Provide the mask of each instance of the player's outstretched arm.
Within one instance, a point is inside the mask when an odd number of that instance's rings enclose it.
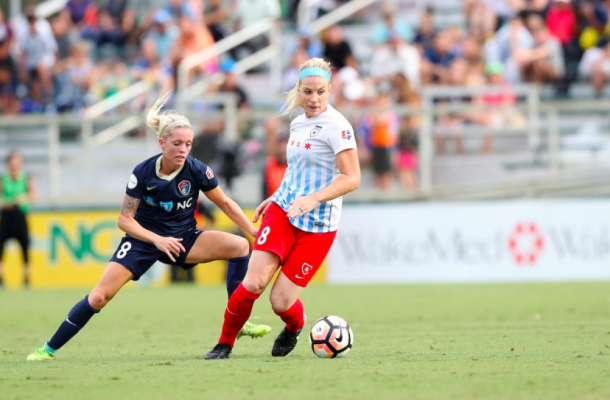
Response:
[[[217,187],[204,193],[208,199],[209,199],[217,206],[237,225],[254,237],[256,237],[258,230],[249,220],[241,208],[223,192],[219,185]]]
[[[179,256],[180,251],[186,251],[181,243],[182,239],[178,239],[170,237],[162,237],[144,228],[135,220],[134,215],[141,201],[125,194],[123,203],[121,207],[118,223],[119,228],[128,234],[138,239],[152,243],[160,250],[167,254],[170,259],[175,262],[173,255]]]
[[[330,184],[322,189],[307,196],[299,197],[292,202],[287,214],[288,218],[296,218],[314,209],[317,204],[329,201],[348,193],[359,187],[361,175],[357,152],[355,149],[348,149],[341,152],[336,155],[337,163],[341,175]]]

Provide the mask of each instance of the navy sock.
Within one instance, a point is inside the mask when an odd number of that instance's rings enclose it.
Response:
[[[248,269],[248,263],[250,258],[250,254],[246,256],[233,258],[228,260],[228,266],[226,280],[227,290],[229,299],[233,293],[237,288],[244,278]]]
[[[71,310],[56,332],[48,343],[49,347],[55,350],[58,350],[70,340],[84,327],[94,314],[99,313],[99,310],[94,309],[88,302],[88,294],[84,299],[77,303]]]

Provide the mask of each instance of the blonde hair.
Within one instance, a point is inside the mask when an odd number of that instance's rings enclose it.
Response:
[[[183,128],[187,127],[192,129],[190,122],[186,117],[179,114],[173,110],[162,111],[162,109],[171,96],[171,92],[169,92],[157,99],[155,103],[149,111],[146,118],[146,124],[155,131],[158,138],[165,141],[169,136],[174,128]]]
[[[300,106],[298,93],[300,84],[300,80],[298,78],[295,87],[288,92],[286,100],[281,110],[281,115],[290,114]],[[329,73],[329,75],[332,73],[331,64],[323,59],[321,58],[312,58],[300,65],[299,72],[307,68],[319,68]]]

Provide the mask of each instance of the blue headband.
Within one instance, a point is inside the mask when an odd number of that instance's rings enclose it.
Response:
[[[311,76],[320,76],[326,78],[330,83],[330,74],[322,69],[313,67],[311,68],[307,68],[300,71],[299,76],[299,81],[306,77]]]

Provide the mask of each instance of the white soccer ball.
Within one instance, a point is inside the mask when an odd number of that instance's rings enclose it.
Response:
[[[309,340],[313,353],[317,356],[323,358],[334,358],[347,356],[353,345],[354,335],[352,330],[348,323],[342,318],[335,316],[325,316],[314,323],[310,331]]]

